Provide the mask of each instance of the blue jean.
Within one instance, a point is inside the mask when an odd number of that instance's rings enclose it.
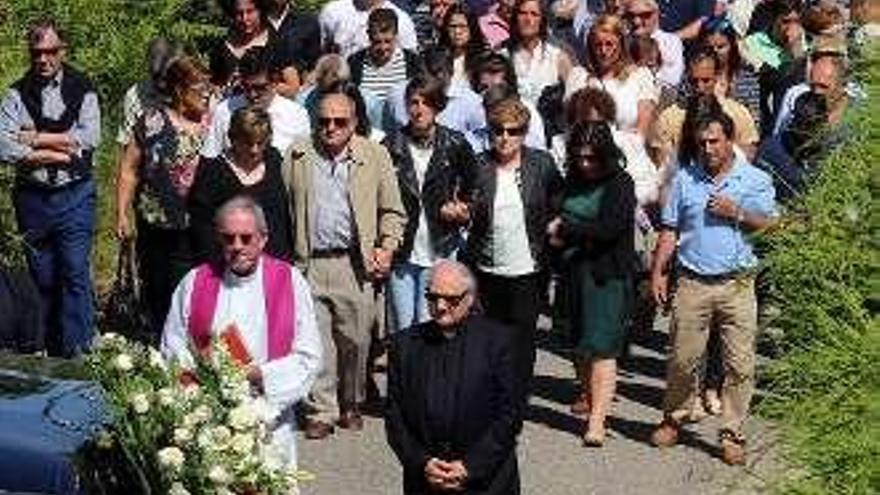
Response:
[[[42,302],[42,316],[46,331],[48,352],[52,355],[75,356],[89,349],[93,334],[94,312],[90,257],[94,232],[96,191],[93,180],[85,180],[59,189],[44,189],[25,186],[16,188],[14,198],[18,226],[27,245],[27,259],[31,273],[40,291]]]
[[[388,285],[388,300],[390,305],[391,325],[389,329],[389,333],[401,330],[422,322],[427,321],[430,317],[425,296],[430,268],[417,265],[407,261],[395,265],[392,271]]]

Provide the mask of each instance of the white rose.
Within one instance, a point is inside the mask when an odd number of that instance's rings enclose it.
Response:
[[[179,448],[171,446],[162,449],[157,452],[159,464],[165,468],[174,471],[180,470],[185,460],[184,453]]]
[[[125,372],[129,371],[133,369],[134,365],[132,358],[127,354],[122,353],[118,355],[114,360],[114,366],[119,370]]]
[[[138,393],[131,397],[130,402],[134,410],[138,414],[144,414],[148,412],[150,408],[150,403],[149,399],[146,394],[142,393]]]
[[[231,431],[226,427],[221,425],[216,427],[212,429],[211,434],[214,441],[218,446],[227,444],[230,440],[232,436]]]
[[[229,416],[229,424],[234,430],[243,431],[251,428],[256,425],[259,419],[256,410],[252,407],[246,404],[242,404],[230,411]]]
[[[237,434],[232,437],[231,443],[231,447],[233,451],[241,455],[245,455],[251,452],[253,448],[254,444],[254,439],[249,435],[241,434]]]
[[[169,388],[165,387],[158,390],[157,393],[158,403],[164,407],[169,407],[175,404],[176,400],[174,392]]]
[[[171,486],[168,493],[170,495],[190,495],[190,493],[182,484],[178,482],[174,482]]]
[[[183,394],[185,400],[190,401],[197,398],[200,394],[200,388],[198,384],[193,383],[187,385],[183,387]]]
[[[166,364],[160,352],[155,349],[150,348],[148,352],[148,361],[149,365],[157,369],[166,370]]]
[[[173,433],[174,441],[177,445],[182,445],[192,440],[193,436],[192,431],[188,428],[184,427],[180,427],[175,429]]]
[[[214,483],[218,485],[226,485],[232,481],[230,476],[226,469],[218,465],[211,468],[208,474],[208,478]]]
[[[212,418],[212,412],[210,407],[204,404],[197,406],[193,413],[196,419],[200,422],[206,422]]]
[[[202,449],[208,449],[214,447],[214,443],[213,438],[209,430],[203,430],[197,437],[197,442],[198,446]]]

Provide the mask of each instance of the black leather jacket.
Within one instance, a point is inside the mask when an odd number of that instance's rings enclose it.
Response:
[[[409,146],[410,141],[405,127],[388,135],[383,141],[391,156],[397,175],[402,199],[408,219],[402,244],[395,254],[396,260],[400,261],[409,259],[421,212],[424,207],[430,237],[435,253],[441,256],[448,255],[457,244],[462,230],[460,226],[447,224],[440,219],[440,209],[447,201],[452,200],[457,187],[461,193],[461,199],[467,200],[465,192],[471,191],[474,173],[478,169],[477,158],[464,136],[459,132],[437,124],[434,140],[433,152],[420,190]]]
[[[518,183],[524,209],[526,229],[531,253],[539,272],[545,270],[549,264],[549,254],[546,231],[548,224],[559,212],[564,190],[564,182],[551,156],[545,151],[524,147],[521,166],[516,170],[520,173]],[[492,165],[491,150],[480,155],[481,168],[477,172],[473,184],[471,210],[471,226],[465,253],[467,262],[474,266],[492,266],[493,254],[492,230],[495,196],[497,188],[496,166]]]

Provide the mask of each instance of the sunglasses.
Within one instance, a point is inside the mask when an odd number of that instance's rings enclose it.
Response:
[[[29,48],[30,53],[33,57],[37,57],[41,55],[56,56],[61,51],[62,47],[57,45],[56,47],[46,48]]]
[[[332,126],[338,128],[343,128],[349,126],[350,119],[343,117],[320,117],[317,119],[320,127],[324,128],[328,128]]]
[[[220,233],[220,238],[224,245],[233,245],[237,238],[244,245],[249,245],[253,242],[256,237],[256,234],[244,234],[224,233]]]
[[[512,127],[496,126],[492,126],[490,129],[491,134],[495,137],[499,137],[506,134],[506,135],[514,137],[519,137],[524,136],[527,130],[525,126]]]
[[[425,297],[429,304],[437,304],[441,300],[445,301],[449,305],[453,307],[458,306],[468,293],[467,290],[459,294],[444,294],[426,290]]]

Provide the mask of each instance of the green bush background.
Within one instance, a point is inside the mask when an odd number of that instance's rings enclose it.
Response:
[[[766,239],[771,249],[768,259],[782,316],[774,323],[785,332],[780,344],[785,355],[768,369],[769,393],[760,410],[783,425],[790,460],[805,467],[807,474],[785,482],[780,489],[791,493],[816,494],[835,493],[880,494],[880,333],[875,312],[880,302],[878,279],[878,243],[876,194],[880,183],[880,127],[878,49],[872,48],[862,67],[863,81],[868,81],[869,100],[852,121],[852,137],[845,147],[828,160],[815,188],[785,221],[782,227]],[[98,232],[95,251],[95,270],[99,288],[111,280],[116,250],[112,233],[113,177],[118,149],[113,141],[124,89],[144,76],[144,50],[148,40],[157,35],[173,37],[195,49],[224,32],[214,0],[0,0],[0,87],[5,88],[27,68],[23,30],[32,19],[51,13],[67,29],[70,41],[70,60],[93,77],[101,91],[104,137],[96,165],[100,187]],[[9,204],[10,168],[0,168],[0,262],[20,263],[13,219]],[[300,6],[314,11],[324,0],[298,1]]]

